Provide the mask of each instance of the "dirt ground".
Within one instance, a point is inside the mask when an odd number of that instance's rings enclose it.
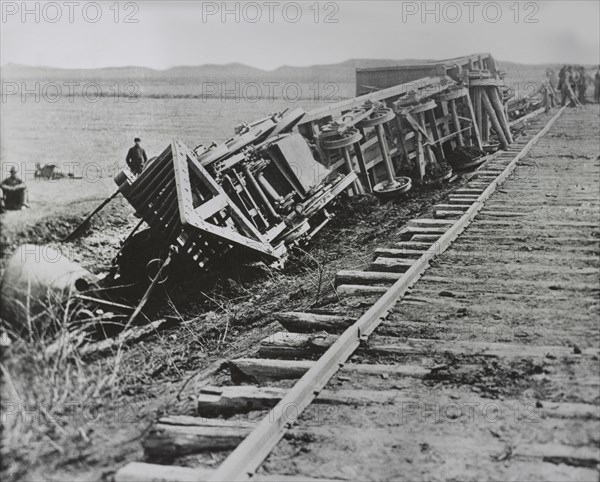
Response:
[[[170,315],[181,319],[179,326],[158,333],[125,350],[117,384],[92,394],[67,390],[58,400],[43,390],[26,390],[44,377],[28,367],[39,361],[19,343],[3,351],[3,363],[24,403],[10,417],[18,418],[20,424],[35,429],[11,433],[4,424],[2,472],[6,480],[94,480],[106,478],[127,461],[143,459],[141,440],[158,415],[166,413],[191,413],[189,397],[200,384],[215,382],[223,378],[221,364],[231,357],[254,354],[262,338],[280,329],[271,314],[278,311],[307,309],[331,294],[334,275],[339,269],[364,269],[371,260],[374,247],[394,239],[394,234],[406,221],[427,211],[465,180],[460,178],[444,188],[415,188],[401,200],[384,204],[371,197],[363,197],[339,203],[334,209],[336,217],[312,242],[307,251],[292,253],[284,270],[269,270],[258,273],[237,273],[234,278],[218,277],[203,284],[191,283],[167,291],[165,306],[157,316]],[[118,198],[96,217],[85,235],[72,243],[59,242],[102,199],[91,199],[38,212],[31,210],[3,214],[1,239],[4,261],[19,244],[27,242],[36,244],[49,243],[71,259],[98,275],[107,269],[121,241],[137,221],[127,203]],[[114,369],[115,353],[86,365],[88,384],[96,385],[102,374]],[[45,405],[54,422],[35,410],[37,404]]]

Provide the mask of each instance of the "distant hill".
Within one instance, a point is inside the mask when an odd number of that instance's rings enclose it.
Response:
[[[205,82],[214,82],[227,85],[227,89],[236,84],[254,82],[262,83],[271,82],[279,83],[279,87],[287,83],[296,82],[305,87],[303,94],[307,94],[315,83],[338,83],[336,96],[341,98],[353,96],[355,91],[355,69],[360,68],[369,68],[427,63],[427,59],[406,59],[402,60],[384,59],[350,59],[341,63],[306,66],[282,66],[272,70],[263,70],[239,63],[233,63],[220,65],[210,64],[195,66],[179,66],[163,70],[135,66],[89,69],[67,69],[51,67],[38,67],[15,64],[9,64],[1,68],[0,77],[3,81],[89,82],[96,82],[103,86],[109,86],[115,82],[136,82],[139,86],[138,95],[153,97],[195,97],[202,94]],[[558,69],[561,65],[530,65],[499,61],[500,67],[508,72],[507,82],[537,81],[542,79],[547,67]]]
[[[206,95],[208,91],[219,91],[209,96],[220,97],[224,92],[226,97],[239,95],[240,90],[246,87],[254,94],[257,90],[249,87],[249,83],[258,83],[261,96],[280,98],[299,95],[301,99],[312,100],[321,100],[326,97],[328,101],[351,97],[355,94],[355,68],[361,68],[411,64],[425,62],[422,60],[351,59],[341,63],[307,66],[306,67],[282,66],[273,70],[263,70],[239,63],[234,63],[221,65],[211,64],[196,66],[179,66],[163,70],[134,66],[91,69],[68,69],[49,67],[38,67],[10,64],[1,69],[0,78],[4,81],[29,82],[62,82],[96,83],[100,85],[104,94],[111,95],[114,83],[133,82],[137,84],[136,95],[147,97],[164,98],[174,97],[193,98]],[[292,83],[298,84],[300,88],[285,89]],[[217,83],[217,87],[207,85],[206,83]],[[335,88],[330,84],[336,84]]]
[[[185,78],[220,80],[231,78],[242,79],[284,79],[288,80],[326,78],[330,80],[347,80],[349,75],[354,76],[355,68],[367,68],[394,65],[404,65],[427,62],[426,60],[357,59],[352,59],[339,63],[297,67],[284,65],[273,70],[263,70],[239,63],[221,64],[207,64],[196,66],[178,66],[163,70],[133,66],[86,69],[69,69],[43,66],[39,67],[16,64],[8,64],[1,68],[1,78],[7,80],[12,79],[24,80],[44,78],[53,78],[58,80],[71,79],[94,79],[98,80],[115,79],[146,79]]]

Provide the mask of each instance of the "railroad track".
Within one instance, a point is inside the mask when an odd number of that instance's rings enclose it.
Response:
[[[276,315],[284,330],[263,340],[256,357],[230,360],[232,384],[202,388],[196,400],[199,417],[173,416],[161,418],[143,443],[147,459],[164,463],[203,452],[213,455],[195,460],[218,468],[198,468],[132,462],[115,473],[116,481],[151,480],[327,480],[342,479],[379,480],[416,479],[533,479],[598,480],[600,424],[598,370],[598,251],[599,167],[597,158],[563,162],[582,146],[555,136],[539,148],[543,162],[527,155],[561,117],[565,109],[533,120],[524,136],[482,166],[467,183],[434,208],[432,217],[412,220],[401,230],[397,244],[379,247],[367,271],[341,271],[336,275],[337,297],[309,312],[289,312]],[[597,112],[569,110],[560,121],[569,136],[581,122],[588,135],[598,135]],[[562,189],[562,175],[569,175],[570,189]],[[587,124],[576,116],[586,116]]]

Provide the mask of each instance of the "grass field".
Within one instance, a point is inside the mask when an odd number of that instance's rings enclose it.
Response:
[[[70,100],[65,98],[56,103],[42,102],[22,102],[17,98],[8,98],[2,109],[0,158],[3,164],[2,175],[6,176],[11,165],[17,165],[21,176],[29,185],[31,205],[51,203],[69,203],[75,199],[107,195],[115,188],[112,178],[125,164],[125,156],[135,137],[140,136],[149,157],[157,155],[177,136],[192,148],[199,144],[225,140],[233,135],[233,126],[245,121],[251,121],[289,105],[284,101],[262,101],[254,102],[228,100],[224,102],[217,99],[165,99],[139,98],[132,102],[116,102],[111,98],[100,98],[96,103],[88,102],[82,97],[75,96]],[[34,180],[33,174],[36,162],[57,164],[64,173],[73,172],[84,180],[62,180],[53,182]],[[302,107],[311,108],[311,102],[302,102]]]

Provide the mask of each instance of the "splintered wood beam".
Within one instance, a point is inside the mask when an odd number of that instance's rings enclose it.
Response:
[[[382,283],[392,284],[400,278],[402,274],[400,273],[375,272],[369,271],[363,271],[343,270],[336,273],[335,284],[337,286],[343,284],[366,284],[368,285]]]
[[[369,271],[382,272],[396,272],[401,273],[406,271],[416,262],[419,260],[412,259],[398,258],[393,258],[379,257],[369,265]]]
[[[167,460],[194,453],[225,450],[235,448],[254,428],[255,424],[244,422],[208,419],[199,417],[184,417],[180,416],[161,420],[153,427],[143,441],[144,450],[146,457],[154,459]]]
[[[291,332],[332,331],[342,331],[352,324],[356,318],[342,316],[300,312],[279,312],[274,315],[275,319],[286,329]]]
[[[203,387],[197,397],[197,411],[199,416],[210,418],[222,416],[229,417],[238,414],[271,409],[276,406],[289,390],[285,388],[259,387],[252,385],[240,385],[236,386],[214,387]],[[313,403],[328,405],[356,405],[377,403],[386,404],[405,399],[405,395],[397,390],[376,390],[343,389],[339,390],[322,390]]]
[[[417,259],[421,257],[424,252],[420,250],[408,249],[401,249],[391,247],[393,248],[377,248],[374,253],[374,258],[380,257],[395,258],[406,258]]]
[[[249,380],[259,384],[267,381],[289,379],[299,379],[313,366],[315,362],[307,360],[285,360],[262,358],[243,358],[230,361],[229,365],[232,380],[236,383],[245,380]]]
[[[454,221],[448,221],[433,219],[421,218],[410,220],[407,224],[407,226],[412,227],[446,227],[446,229],[454,224]],[[480,192],[482,191],[477,191]]]
[[[336,290],[337,294],[342,297],[361,296],[365,297],[372,296],[380,296],[386,292],[388,288],[384,286],[353,285],[344,284],[337,287]]]
[[[260,383],[273,380],[292,379],[298,379],[317,363],[309,360],[279,360],[259,358],[243,358],[230,361],[229,364],[233,380],[248,379]],[[375,364],[356,364],[350,363],[344,365],[340,370],[343,375],[380,376],[395,378],[407,377],[422,378],[431,372],[430,368],[420,365],[401,364],[397,365]]]
[[[436,211],[435,212],[435,217],[439,219],[449,219],[449,218],[453,219],[462,216],[462,212],[453,211],[445,210],[438,210]]]
[[[542,357],[551,356],[567,358],[581,358],[581,356],[598,356],[598,349],[588,349],[582,350],[582,354],[574,354],[573,348],[564,346],[546,346],[488,342],[466,341],[443,341],[431,339],[417,339],[409,338],[402,341],[398,338],[374,335],[369,338],[368,344],[359,347],[359,352],[377,355],[427,355],[448,353],[469,356],[483,356],[509,358],[528,357]],[[286,359],[311,357],[326,350],[335,343],[338,337],[334,335],[324,335],[290,334],[286,332],[279,332],[262,340],[259,352],[261,356],[272,358],[278,357]]]
[[[403,233],[416,234],[444,234],[448,228],[441,226],[443,227],[427,226],[408,225],[403,229]]]
[[[412,241],[402,241],[404,242],[394,243],[394,246],[401,250],[413,250],[411,251],[421,250],[421,255],[426,252],[430,252],[434,253],[439,252],[439,250],[435,243],[428,242]]]
[[[461,204],[439,204],[434,206],[434,212],[439,211],[437,210],[455,211],[459,212],[461,211],[465,211],[470,208],[472,204],[470,203],[467,204],[465,203]]]
[[[477,198],[476,196],[474,197],[467,197],[451,196],[448,201],[448,205],[456,205],[460,206],[464,204],[466,202],[476,202]]]
[[[477,196],[482,193],[485,189],[477,188],[463,188],[456,190],[453,197],[456,197],[460,195],[473,195]]]

